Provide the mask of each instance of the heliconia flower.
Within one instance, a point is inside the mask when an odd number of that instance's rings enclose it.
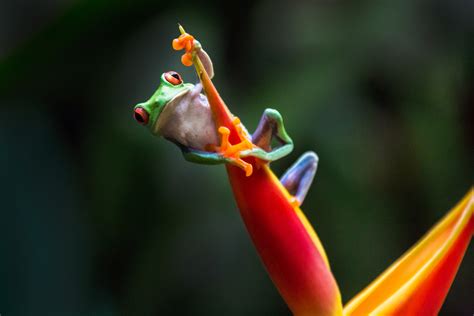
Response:
[[[245,162],[254,168],[249,177],[238,166],[227,164],[226,167],[235,198],[245,225],[271,279],[294,315],[436,315],[440,309],[454,278],[474,231],[474,188],[470,190],[461,202],[456,206],[421,240],[343,308],[337,283],[331,271],[325,251],[316,233],[299,207],[294,204],[291,196],[266,164],[260,162],[254,158],[244,158]],[[229,131],[228,139],[233,145],[243,141],[242,136],[235,124],[235,120],[217,91],[197,56],[192,55],[193,61],[209,102],[217,128],[224,127]],[[185,48],[185,44],[175,42],[174,45]],[[187,38],[183,35],[179,38]]]
[[[474,190],[471,188],[464,198],[436,225],[414,246],[383,273],[371,284],[348,303],[344,309],[344,315],[363,315],[371,313],[379,315],[395,314],[402,315],[436,315],[441,307],[455,276],[474,231]]]

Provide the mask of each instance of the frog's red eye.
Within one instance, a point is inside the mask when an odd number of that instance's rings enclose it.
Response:
[[[146,126],[149,120],[149,115],[145,109],[141,107],[138,107],[134,109],[134,117],[135,119],[138,123]]]
[[[181,77],[177,72],[173,71],[168,71],[170,72],[165,73],[165,79],[170,83],[174,85],[178,85],[182,83],[183,82]]]

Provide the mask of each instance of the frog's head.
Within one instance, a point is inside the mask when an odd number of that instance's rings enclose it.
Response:
[[[148,127],[153,134],[158,134],[158,128],[157,124],[159,116],[167,105],[190,90],[193,86],[193,84],[189,84],[183,83],[181,76],[176,71],[170,71],[162,74],[159,87],[149,100],[145,102],[137,104],[134,108],[134,119],[140,124]]]

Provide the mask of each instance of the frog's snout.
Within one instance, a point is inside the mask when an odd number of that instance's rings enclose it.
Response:
[[[147,125],[149,120],[149,113],[142,107],[138,106],[134,108],[134,115],[133,113],[134,118],[139,124],[143,125]]]

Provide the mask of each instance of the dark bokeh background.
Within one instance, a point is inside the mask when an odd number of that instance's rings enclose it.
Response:
[[[324,242],[345,303],[424,234],[473,184],[474,1],[468,0],[440,0],[292,1],[241,1],[227,4],[221,1],[188,4],[178,1],[95,1],[24,0],[0,2],[0,275],[0,314],[7,315],[286,315],[290,313],[269,280],[246,233],[231,194],[224,168],[193,165],[185,162],[174,145],[155,138],[132,120],[131,107],[153,94],[163,70],[178,69],[188,82],[197,80],[191,68],[184,69],[170,44],[179,22],[199,38],[213,58],[216,72],[215,83],[232,110],[253,130],[265,106],[279,109],[296,144],[294,153],[273,165],[279,175],[305,150],[315,150],[321,158],[316,180],[303,208]],[[443,309],[444,315],[469,315],[473,314],[473,250],[469,249]]]

